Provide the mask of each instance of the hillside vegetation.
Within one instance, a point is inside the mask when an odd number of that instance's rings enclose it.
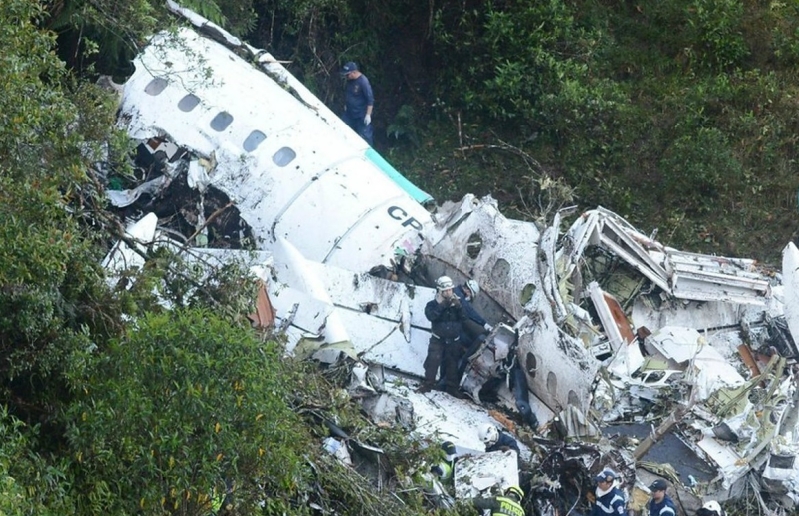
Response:
[[[659,239],[672,246],[713,253],[749,256],[773,262],[796,231],[797,197],[796,163],[797,107],[797,65],[799,61],[799,6],[794,2],[743,2],[732,0],[672,0],[668,2],[521,1],[394,2],[374,5],[340,1],[302,2],[303,8],[277,10],[284,21],[252,36],[282,58],[295,60],[291,68],[335,106],[341,86],[335,75],[336,66],[350,58],[359,61],[377,90],[378,147],[404,172],[443,201],[466,193],[493,194],[511,214],[524,212],[524,196],[530,194],[526,177],[544,173],[563,180],[575,190],[577,204],[585,208],[601,204],[627,217],[646,232],[659,227]],[[530,156],[541,166],[530,167]]]
[[[175,24],[159,0],[6,0],[0,3],[0,282],[0,433],[0,513],[11,515],[177,514],[207,516],[214,495],[234,489],[239,514],[311,514],[313,505],[338,514],[418,515],[427,505],[417,489],[407,488],[400,497],[379,490],[323,453],[318,446],[329,418],[354,436],[385,449],[388,479],[394,482],[426,453],[401,435],[367,425],[355,408],[337,397],[336,382],[301,364],[281,363],[279,342],[249,327],[254,287],[233,269],[203,284],[171,254],[154,254],[138,276],[109,284],[99,263],[123,226],[105,210],[103,175],[108,169],[125,175],[132,144],[115,127],[116,99],[93,85],[100,73],[124,80],[132,58],[153,31]],[[354,58],[376,86],[378,149],[403,172],[443,201],[468,192],[494,194],[509,213],[532,218],[568,199],[569,191],[583,208],[601,204],[629,217],[645,231],[658,226],[660,240],[685,249],[751,256],[773,262],[795,231],[796,72],[799,61],[799,4],[708,0],[657,2],[518,1],[192,0],[185,4],[274,54],[334,109],[341,103],[340,64]]]

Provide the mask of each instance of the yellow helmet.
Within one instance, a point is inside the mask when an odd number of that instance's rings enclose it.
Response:
[[[514,496],[519,502],[524,498],[524,493],[520,487],[513,485],[506,488],[505,493],[506,496]]]

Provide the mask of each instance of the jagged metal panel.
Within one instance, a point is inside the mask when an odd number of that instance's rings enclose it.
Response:
[[[624,345],[632,341],[625,338],[618,323],[614,317],[613,312],[610,307],[604,293],[597,282],[591,282],[588,287],[589,292],[593,303],[612,348],[616,353]],[[628,328],[626,333],[630,333],[629,326],[627,323]]]
[[[711,267],[704,265],[701,270],[685,270],[680,264],[675,264],[674,273],[671,278],[672,292],[676,298],[700,301],[722,301],[734,303],[764,305],[766,296],[770,295],[768,281],[761,279],[742,278],[713,271]]]
[[[566,278],[570,278],[575,269],[579,269],[585,249],[590,245],[595,245],[599,243],[599,234],[597,230],[600,218],[600,214],[596,210],[592,210],[584,213],[578,218],[573,223],[566,233],[561,239],[560,246],[556,252],[558,270],[557,270],[559,277]]]
[[[740,457],[728,443],[721,442],[711,436],[705,435],[699,441],[695,443],[696,447],[714,463],[719,472],[719,491],[722,493],[731,488],[734,483],[748,472],[752,466],[752,464],[743,463]],[[724,500],[727,497],[722,495]]]
[[[369,146],[318,101],[309,96],[300,101],[283,84],[254,67],[223,46],[184,28],[172,38],[165,34],[157,35],[136,61],[136,71],[125,85],[120,117],[132,137],[140,139],[161,136],[217,163],[210,176],[212,184],[230,196],[244,219],[251,227],[260,247],[269,248],[275,236],[291,234],[292,243],[309,259],[343,265],[354,270],[367,270],[376,264],[388,264],[397,246],[415,251],[420,242],[418,231],[430,220],[428,212],[365,155]],[[243,144],[255,130],[265,133],[265,139],[249,153]],[[297,156],[283,167],[275,163],[276,152],[289,147]],[[192,111],[182,111],[177,105],[189,93],[201,99]],[[232,123],[219,132],[210,123],[223,112],[232,116]],[[147,86],[157,77],[166,81],[166,87],[155,95],[147,94]],[[199,55],[213,70],[209,79]]]
[[[551,410],[556,413],[570,404],[578,408],[583,412],[587,412],[592,391],[592,385],[599,367],[600,363],[591,356],[578,340],[562,333],[556,324],[549,318],[533,315],[538,321],[534,324],[525,325],[519,328],[518,358],[525,372],[529,389]]]
[[[656,303],[645,296],[639,296],[633,304],[631,317],[636,328],[643,326],[652,330],[666,326],[678,326],[693,327],[699,329],[712,329],[726,327],[738,326],[741,321],[758,322],[762,320],[764,312],[763,307],[757,305],[710,301],[704,302],[698,301],[658,299]],[[781,312],[781,306],[779,311],[775,311],[775,315]]]
[[[782,269],[784,286],[783,292],[785,305],[785,316],[788,327],[795,343],[799,343],[799,249],[791,242],[784,248],[783,253]]]
[[[490,496],[493,489],[493,495],[501,493],[506,488],[512,485],[519,486],[519,479],[516,452],[512,450],[508,451],[499,451],[460,458],[455,465],[454,477],[456,497],[461,499],[478,497],[484,491]]]
[[[404,314],[408,315],[410,325],[417,328],[430,329],[430,323],[424,315],[424,306],[435,297],[435,289],[388,280],[365,273],[357,273],[337,267],[324,264],[312,263],[308,266],[320,277],[334,304],[353,311],[366,312],[375,317],[399,323]]]
[[[448,440],[453,442],[459,450],[459,454],[481,454],[485,448],[478,435],[479,428],[487,423],[502,426],[489,413],[487,409],[468,400],[460,400],[442,392],[434,391],[424,394],[417,393],[414,389],[416,385],[396,376],[388,374],[386,379],[385,388],[388,393],[407,399],[413,404],[416,424],[414,431],[417,435],[437,438],[439,443]],[[522,460],[529,460],[532,452],[523,442],[519,442]],[[512,467],[515,474],[517,470],[515,460]]]
[[[481,286],[481,292],[489,296],[506,310],[513,318],[518,319],[524,315],[523,291],[530,285],[540,288],[536,261],[539,233],[534,224],[507,219],[498,211],[495,200],[489,197],[479,200],[468,194],[459,204],[450,204],[438,211],[436,227],[428,228],[425,233],[427,240],[423,248],[423,252],[449,265],[466,276],[476,279]],[[479,251],[468,243],[476,235],[482,243],[479,247]]]
[[[149,213],[141,219],[129,225],[125,231],[126,235],[141,244],[137,252],[132,249],[123,241],[118,241],[107,255],[102,262],[102,267],[114,272],[121,272],[128,268],[141,267],[145,264],[145,258],[141,255],[145,250],[144,245],[154,240],[156,233],[158,218],[154,213]],[[110,277],[110,281],[116,280]]]
[[[601,226],[601,245],[607,248],[622,259],[665,291],[670,292],[670,287],[667,276],[667,272],[657,263],[637,241],[628,234],[621,230],[620,226],[612,220],[604,220]]]

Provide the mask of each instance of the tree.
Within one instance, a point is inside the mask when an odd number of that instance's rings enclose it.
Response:
[[[70,384],[77,398],[66,414],[70,452],[78,460],[73,472],[80,486],[76,494],[82,514],[128,514],[142,510],[147,514],[207,514],[214,494],[230,490],[230,500],[241,514],[252,513],[271,494],[289,498],[303,478],[302,454],[308,448],[299,421],[287,401],[295,381],[283,364],[276,343],[262,342],[250,328],[238,327],[208,311],[200,309],[179,309],[169,313],[149,315],[140,320],[104,353],[85,353],[84,368],[72,374]]]

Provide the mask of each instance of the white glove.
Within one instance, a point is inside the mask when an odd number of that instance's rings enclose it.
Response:
[[[371,124],[371,117],[369,114],[365,114],[367,115],[364,118],[364,124],[367,126]]]
[[[484,325],[484,329],[489,332],[491,332],[493,329],[493,325],[492,327],[489,323],[485,323]]]

